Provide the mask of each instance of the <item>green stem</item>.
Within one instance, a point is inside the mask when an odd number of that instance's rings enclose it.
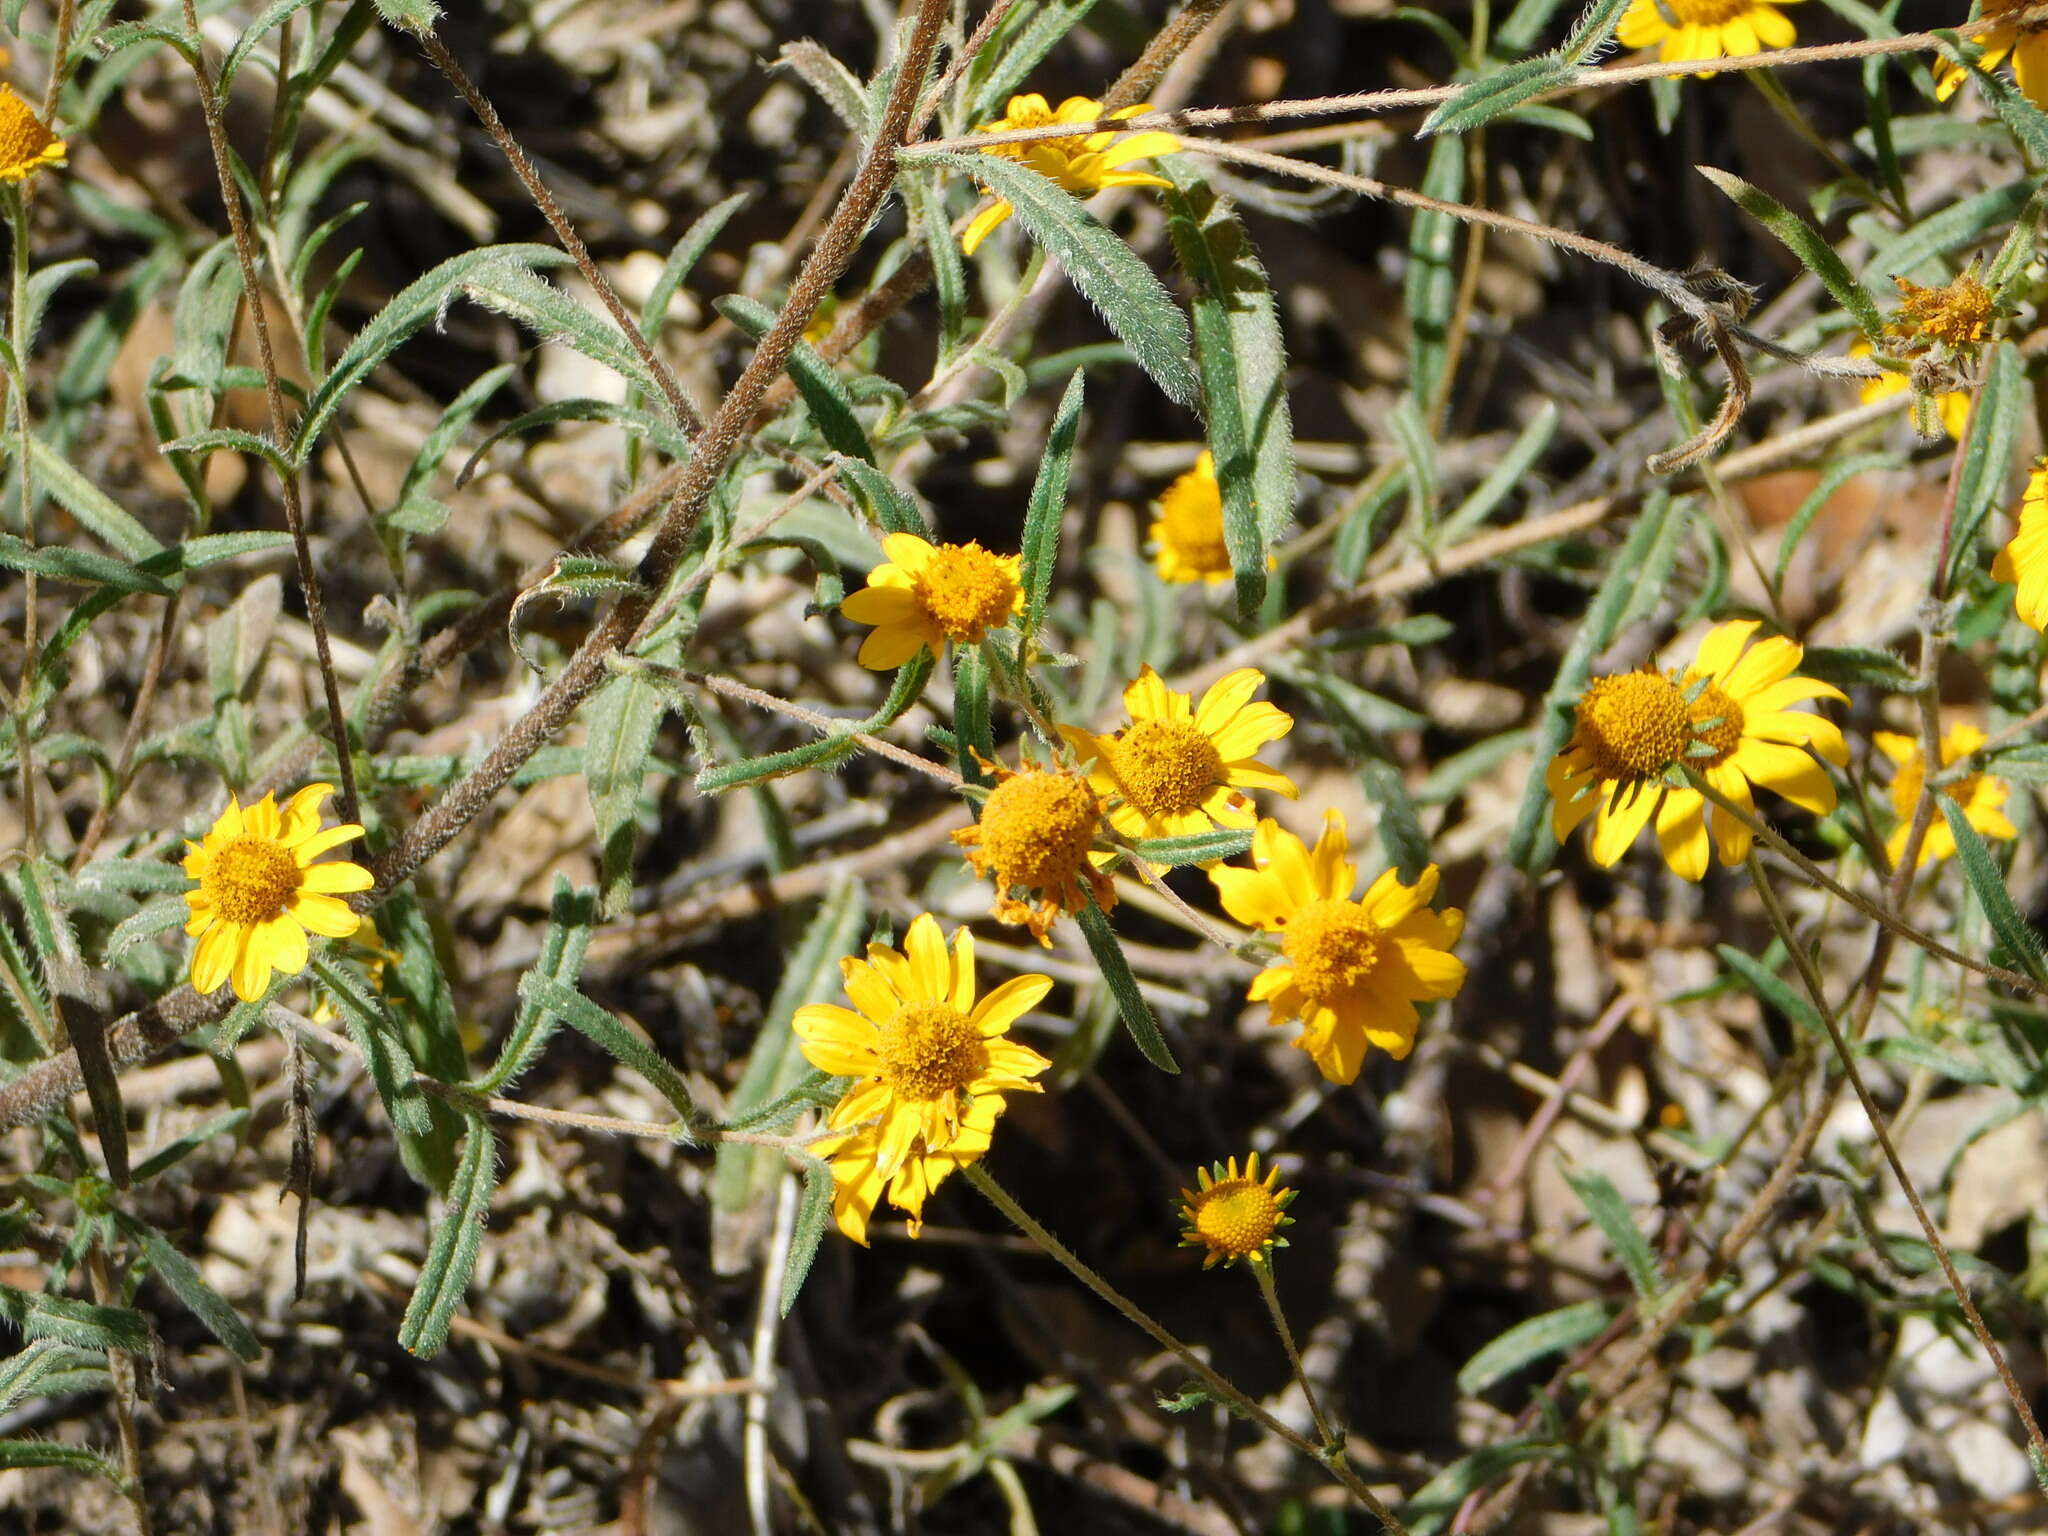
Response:
[[[1199,1355],[1114,1288],[1019,1206],[979,1161],[965,1166],[964,1175],[1007,1219],[1090,1290],[1180,1360],[1212,1394],[1325,1467],[1393,1536],[1409,1536],[1408,1530],[1335,1451],[1317,1447],[1220,1375]]]
[[[1341,1455],[1342,1443],[1325,1417],[1304,1367],[1294,1339],[1277,1296],[1270,1259],[1254,1254],[1249,1263],[1273,1323],[1306,1401],[1327,1455]]]

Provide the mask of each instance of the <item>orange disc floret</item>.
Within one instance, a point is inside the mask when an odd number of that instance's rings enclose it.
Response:
[[[1083,911],[1092,893],[1096,905],[1106,912],[1116,904],[1112,882],[1091,864],[1089,855],[1102,821],[1103,803],[1084,775],[1027,764],[1021,772],[987,763],[998,779],[976,825],[953,833],[978,875],[990,878],[997,890],[992,912],[1000,921],[1028,926],[1043,945],[1050,946],[1049,929],[1061,914]],[[1039,897],[1037,906],[1016,896],[1019,890]]]

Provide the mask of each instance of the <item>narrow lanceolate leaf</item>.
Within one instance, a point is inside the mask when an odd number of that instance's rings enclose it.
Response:
[[[37,485],[81,522],[88,531],[129,560],[139,561],[161,552],[164,546],[102,489],[67,461],[63,454],[39,437],[29,438],[29,456]]]
[[[1654,1255],[1618,1190],[1606,1176],[1593,1170],[1566,1171],[1566,1179],[1605,1236],[1643,1302],[1653,1302],[1662,1288]]]
[[[31,572],[59,582],[110,588],[114,590],[168,596],[171,588],[136,565],[98,552],[57,545],[31,546],[14,534],[0,532],[0,568]]]
[[[633,857],[639,830],[639,805],[648,759],[665,713],[664,695],[648,682],[630,673],[608,684],[587,707],[586,786],[598,836],[602,877],[601,912],[608,916],[622,912],[631,890]]]
[[[1020,647],[1028,647],[1036,635],[1044,613],[1056,564],[1071,464],[1077,439],[1084,391],[1084,370],[1076,368],[1071,376],[1053,421],[1028,503],[1022,541],[1022,568],[1027,606],[1022,620]]]
[[[440,316],[468,282],[502,269],[524,271],[567,264],[567,254],[548,246],[519,244],[486,247],[462,253],[436,266],[393,297],[343,351],[312,394],[293,441],[290,458],[301,465],[349,391],[413,335]]]
[[[876,454],[867,432],[855,413],[852,398],[842,380],[807,341],[798,340],[784,365],[828,447],[851,458],[875,463]],[[752,340],[760,341],[777,320],[776,312],[753,300],[731,294],[715,301],[714,307]]]
[[[1410,389],[1426,416],[1433,415],[1448,361],[1448,337],[1458,280],[1455,261],[1460,225],[1452,215],[1426,210],[1415,213],[1408,243],[1408,265],[1404,280],[1404,301],[1410,325],[1409,360]],[[1420,190],[1442,201],[1459,201],[1464,189],[1466,147],[1455,138],[1442,138],[1433,144]]]
[[[1760,222],[1820,281],[1832,297],[1851,315],[1865,335],[1874,338],[1881,336],[1884,322],[1871,298],[1825,238],[1801,217],[1752,184],[1728,172],[1704,165],[1696,167],[1713,185]]]
[[[1941,52],[1949,60],[1966,68],[1974,85],[1992,105],[2032,162],[2036,164],[2048,157],[2048,117],[2027,95],[2006,79],[2000,70],[1969,64],[1952,34],[1937,33],[1942,39]],[[1980,48],[1991,40],[1981,36],[1976,42]]]
[[[419,1358],[432,1358],[444,1345],[454,1313],[461,1302],[478,1257],[497,1180],[496,1140],[487,1121],[481,1115],[465,1112],[466,1136],[462,1157],[450,1185],[448,1199],[399,1330],[398,1342]]]
[[[149,1325],[140,1313],[127,1307],[102,1306],[67,1297],[39,1294],[0,1284],[0,1317],[12,1324],[28,1339],[51,1339],[79,1349],[120,1350],[132,1353],[146,1353],[151,1345]]]
[[[1614,1309],[1605,1301],[1584,1301],[1519,1322],[1482,1347],[1461,1368],[1456,1379],[1461,1393],[1477,1395],[1538,1360],[1571,1350],[1597,1336],[1610,1323]]]
[[[1995,860],[1960,806],[1947,794],[1938,794],[1935,801],[1954,836],[1963,873],[2000,943],[2036,985],[2048,990],[2048,953],[2044,953],[2042,940],[2014,903]]]
[[[1114,996],[1127,1030],[1146,1060],[1163,1071],[1177,1075],[1180,1070],[1137,983],[1109,921],[1090,896],[1089,905],[1078,914],[1078,921],[1094,960]]]
[[[841,473],[870,519],[883,533],[904,532],[928,539],[931,533],[914,500],[871,463],[851,457],[842,464]]]
[[[933,151],[928,157],[966,172],[1008,203],[1026,230],[1058,262],[1076,288],[1100,312],[1111,330],[1123,341],[1141,368],[1177,403],[1191,404],[1199,391],[1191,361],[1189,324],[1158,277],[1128,246],[1073,197],[1023,163],[972,151]]]
[[[748,193],[732,194],[697,218],[674,246],[650,292],[640,318],[642,333],[651,338],[665,318],[674,296],[715,241],[731,218],[748,201]]]
[[[414,1066],[400,1041],[400,1032],[379,998],[342,964],[323,956],[315,956],[310,967],[318,986],[334,1000],[350,1035],[364,1059],[379,1097],[395,1128],[403,1135],[425,1136],[433,1123],[423,1094],[414,1079]]]
[[[552,892],[549,924],[532,970],[569,989],[574,989],[596,918],[595,893],[573,888],[565,877],[558,875]],[[560,1017],[522,993],[518,1012],[497,1061],[489,1073],[474,1085],[479,1092],[496,1095],[519,1078],[538,1056]]]
[[[1824,1022],[1807,996],[1793,987],[1749,954],[1731,945],[1716,945],[1716,952],[1722,960],[1758,998],[1777,1010],[1814,1040],[1825,1044],[1828,1038]]]
[[[53,1441],[25,1439],[0,1439],[0,1469],[56,1468],[89,1473],[103,1478],[118,1488],[127,1489],[128,1481],[118,1467],[101,1455],[84,1448]]]
[[[103,1357],[74,1349],[55,1340],[44,1339],[31,1342],[7,1359],[0,1361],[0,1415],[32,1393],[36,1392],[50,1377],[104,1365]]]
[[[1953,542],[1949,576],[1952,584],[1976,564],[1976,542],[1988,513],[2002,502],[2022,426],[2032,396],[2018,348],[2011,342],[2000,342],[1990,356],[1986,377],[1973,413],[1956,482]]]
[[[1191,864],[1208,864],[1237,857],[1249,851],[1253,834],[1248,830],[1218,829],[1210,832],[1177,837],[1138,840],[1133,845],[1138,856],[1153,864],[1171,866]]]
[[[1483,523],[1505,499],[1519,487],[1554,435],[1560,418],[1556,402],[1547,399],[1500,460],[1463,502],[1444,517],[1437,534],[1441,543],[1452,543]]]
[[[1418,135],[1460,134],[1476,130],[1538,96],[1568,86],[1577,75],[1577,66],[1551,54],[1518,61],[1467,85],[1456,94],[1438,105],[1421,124]]]
[[[832,1225],[834,1181],[829,1165],[815,1155],[801,1149],[798,1153],[803,1175],[802,1194],[794,1222],[782,1282],[780,1313],[784,1318],[788,1316],[813,1264],[821,1240]]]
[[[213,1336],[244,1360],[254,1359],[261,1347],[239,1315],[200,1275],[197,1269],[155,1227],[120,1212],[112,1217],[122,1235],[141,1249],[153,1271],[193,1315]]]
[[[1224,508],[1226,546],[1232,559],[1239,613],[1248,619],[1264,600],[1269,546],[1291,520],[1295,495],[1291,418],[1286,392],[1286,354],[1272,287],[1240,221],[1191,164],[1169,157],[1160,164],[1175,188],[1166,194],[1170,234],[1182,267],[1193,280],[1192,316],[1207,433]]]
[[[689,1090],[675,1070],[645,1038],[585,996],[537,972],[530,971],[520,980],[520,996],[553,1011],[616,1060],[641,1076],[678,1111],[685,1128],[697,1121],[699,1115]]]

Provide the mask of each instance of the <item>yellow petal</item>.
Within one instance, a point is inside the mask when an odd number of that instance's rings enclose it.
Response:
[[[337,895],[369,890],[374,886],[374,875],[366,868],[348,861],[334,861],[329,863],[308,866],[301,871],[300,888],[302,892]]]
[[[1662,786],[1652,783],[1601,796],[1590,850],[1595,863],[1608,868],[1618,862],[1657,808],[1665,792]]]
[[[1661,851],[1669,867],[1681,878],[1695,882],[1703,880],[1709,864],[1710,846],[1704,819],[1704,799],[1696,790],[1671,790],[1657,816],[1657,835]]]
[[[904,953],[910,964],[910,990],[906,995],[908,1000],[916,1002],[948,1002],[952,994],[951,962],[941,930],[931,914],[925,912],[912,921],[906,934]]]
[[[1011,216],[1012,208],[1006,200],[998,200],[975,216],[963,233],[961,239],[962,254],[971,257],[987,237]]]
[[[1690,670],[1698,674],[1718,679],[1725,677],[1735,664],[1748,640],[1760,626],[1759,620],[1738,620],[1716,625],[1701,642]]]

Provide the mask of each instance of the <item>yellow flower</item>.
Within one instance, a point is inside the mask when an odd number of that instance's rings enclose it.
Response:
[[[1293,799],[1298,794],[1291,780],[1254,758],[1259,746],[1287,735],[1295,722],[1273,704],[1249,702],[1267,679],[1254,668],[1234,670],[1210,687],[1196,710],[1189,694],[1170,690],[1148,664],[1123,693],[1132,724],[1110,736],[1099,736],[1079,727],[1060,727],[1084,763],[1094,761],[1088,783],[1110,806],[1107,819],[1116,831],[1132,839],[1189,836],[1219,827],[1249,828],[1256,818],[1244,789],[1269,789]]]
[[[1003,1092],[1039,1090],[1031,1080],[1051,1065],[1041,1054],[1006,1037],[1010,1024],[1043,999],[1053,983],[1046,975],[1015,976],[976,1002],[972,934],[959,929],[950,955],[937,921],[921,913],[906,932],[904,952],[871,943],[865,959],[846,957],[841,962],[847,996],[855,1006],[809,1005],[797,1010],[792,1024],[806,1058],[823,1072],[857,1079],[828,1116],[828,1127],[851,1132],[874,1121],[868,1143],[855,1136],[837,1146],[840,1156],[873,1161],[872,1180],[892,1181],[913,1157],[928,1157],[954,1149],[964,1128],[991,1125]],[[984,1098],[996,1104],[985,1122],[969,1115]]]
[[[1079,773],[1045,769],[1027,762],[1021,773],[990,764],[998,780],[975,825],[952,833],[953,841],[970,850],[966,856],[978,875],[991,878],[996,890],[992,913],[1001,922],[1027,925],[1043,945],[1050,947],[1049,930],[1060,914],[1083,911],[1092,893],[1096,905],[1106,913],[1116,905],[1113,883],[1090,863],[1090,851],[1101,822],[1104,807],[1088,779]],[[1013,895],[1018,888],[1041,897],[1037,908]]]
[[[1427,866],[1414,886],[1403,885],[1394,870],[1383,872],[1357,901],[1350,898],[1355,882],[1342,815],[1331,810],[1313,855],[1296,836],[1263,818],[1254,831],[1251,869],[1220,867],[1209,871],[1225,910],[1239,922],[1281,934],[1281,958],[1253,979],[1248,1000],[1268,1002],[1272,1024],[1299,1017],[1305,1032],[1293,1043],[1310,1054],[1325,1079],[1347,1085],[1355,1080],[1370,1044],[1401,1060],[1411,1050],[1419,1018],[1416,1001],[1456,996],[1467,969],[1449,950],[1462,932],[1463,914],[1453,907],[1440,913],[1429,908],[1440,882],[1436,865]]]
[[[1924,761],[1918,739],[1886,731],[1873,734],[1873,743],[1897,765],[1889,790],[1898,824],[1887,843],[1887,857],[1895,865],[1902,859],[1924,782]],[[1985,838],[2011,839],[2018,836],[2017,829],[2002,811],[2009,792],[2005,782],[1977,772],[1937,792],[1958,804],[1968,824]],[[1952,727],[1941,737],[1941,760],[1945,767],[1979,749],[1986,737],[1976,726],[1964,724]],[[1945,816],[1937,808],[1922,843],[1922,858],[1930,863],[1956,855],[1956,843]]]
[[[0,181],[19,183],[41,167],[65,164],[66,143],[57,138],[10,85],[0,83]]]
[[[997,556],[976,543],[935,545],[911,533],[891,533],[882,542],[887,561],[870,571],[867,586],[845,598],[839,610],[855,622],[875,626],[857,653],[860,665],[875,670],[890,670],[907,662],[926,646],[937,656],[948,643],[977,644],[989,630],[1005,626],[1023,607],[1020,556]]]
[[[335,788],[320,782],[299,790],[281,812],[270,793],[246,809],[233,798],[199,844],[189,842],[183,870],[198,884],[184,896],[192,911],[184,931],[197,939],[190,977],[196,992],[209,995],[231,978],[237,998],[252,1002],[265,996],[273,970],[292,975],[304,969],[309,959],[308,932],[339,939],[354,935],[363,919],[340,896],[369,889],[374,881],[368,869],[348,861],[313,864],[317,856],[363,835],[362,826],[348,823],[321,830],[319,809]]]
[[[1105,131],[1087,135],[1060,136],[992,146],[982,152],[1022,162],[1070,193],[1084,196],[1110,187],[1172,185],[1154,174],[1120,169],[1132,162],[1179,150],[1180,140],[1167,132],[1145,131],[1123,134]],[[1070,96],[1054,111],[1041,94],[1011,96],[1004,117],[978,126],[984,133],[1042,127],[1057,123],[1084,123],[1106,118],[1130,118],[1153,110],[1148,102],[1105,113],[1098,100]],[[1013,208],[1000,199],[970,222],[961,239],[962,253],[971,256],[985,237],[1010,217]]]
[[[1970,411],[1970,397],[1967,391],[1943,392],[1935,397],[1936,408],[1944,430],[1950,438],[1960,440],[1966,430]],[[1907,374],[1888,371],[1862,382],[1859,401],[1869,404],[1895,396],[1910,395],[1910,382]],[[1866,340],[1858,340],[1848,349],[1851,357],[1866,358],[1872,356],[1872,348]]]
[[[884,1174],[879,1156],[879,1134],[875,1127],[864,1127],[841,1136],[826,1137],[810,1145],[813,1152],[828,1159],[834,1182],[833,1206],[836,1225],[845,1235],[866,1247],[871,1218],[885,1191],[890,1203],[906,1213],[909,1236],[916,1238],[921,1232],[923,1206],[935,1189],[956,1170],[984,1156],[989,1148],[993,1127],[1006,1102],[998,1094],[986,1094],[972,1100],[960,1118],[957,1131],[942,1152],[928,1152],[921,1135],[894,1174]]]
[[[1948,284],[1932,288],[1895,275],[1894,280],[1902,299],[1895,318],[1885,326],[1886,334],[1901,341],[1920,344],[1943,343],[1951,352],[1971,350],[1987,338],[1999,311],[1994,294],[1977,276],[1974,262]]]
[[[2018,516],[2018,526],[2013,539],[1996,555],[1992,568],[1994,579],[2016,583],[2016,610],[2021,620],[2038,631],[2048,628],[2048,458],[2038,462],[2031,473]]]
[[[2048,31],[2038,20],[2022,27],[2000,26],[1979,34],[1971,40],[1983,50],[1979,66],[1986,71],[1993,70],[2010,53],[2015,78],[2022,92],[2037,105],[2048,107]],[[1968,75],[1968,69],[1944,58],[1934,64],[1938,100],[1948,100]],[[1979,12],[1981,19],[1993,19],[2026,9],[2037,0],[1983,0]]]
[[[1796,38],[1794,25],[1776,8],[1794,0],[1648,0],[1632,0],[1616,31],[1622,46],[1633,49],[1658,44],[1661,61],[1672,62],[1753,55],[1770,48],[1790,47]]]
[[[1277,1236],[1278,1229],[1294,1223],[1285,1213],[1298,1191],[1276,1187],[1279,1171],[1275,1166],[1261,1179],[1258,1154],[1254,1150],[1247,1159],[1241,1176],[1235,1158],[1197,1170],[1199,1191],[1182,1188],[1182,1217],[1189,1225],[1181,1235],[1181,1245],[1206,1248],[1203,1264],[1205,1271],[1220,1262],[1231,1265],[1245,1259],[1256,1265],[1268,1264],[1273,1248],[1288,1246],[1287,1240]]]
[[[1667,785],[1666,774],[1683,763],[1734,803],[1752,811],[1751,783],[1762,784],[1818,815],[1835,806],[1834,784],[1811,753],[1839,766],[1848,759],[1840,728],[1822,716],[1788,707],[1804,700],[1847,697],[1827,682],[1794,676],[1804,650],[1787,639],[1772,637],[1743,653],[1759,622],[1747,619],[1718,625],[1703,639],[1693,663],[1680,678],[1648,671],[1594,678],[1579,702],[1574,734],[1547,768],[1546,781],[1554,800],[1553,828],[1560,843],[1588,816],[1595,816],[1591,855],[1602,866],[1615,864],[1654,814],[1660,846],[1670,867],[1685,879],[1703,879],[1710,855],[1707,804],[1698,790]],[[1752,841],[1748,827],[1715,807],[1710,832],[1724,865],[1742,862]]]
[[[1233,569],[1225,541],[1222,501],[1211,452],[1204,450],[1192,468],[1173,481],[1159,497],[1160,517],[1150,526],[1149,536],[1158,546],[1154,564],[1161,579],[1170,583],[1206,582],[1214,585],[1232,580]]]

